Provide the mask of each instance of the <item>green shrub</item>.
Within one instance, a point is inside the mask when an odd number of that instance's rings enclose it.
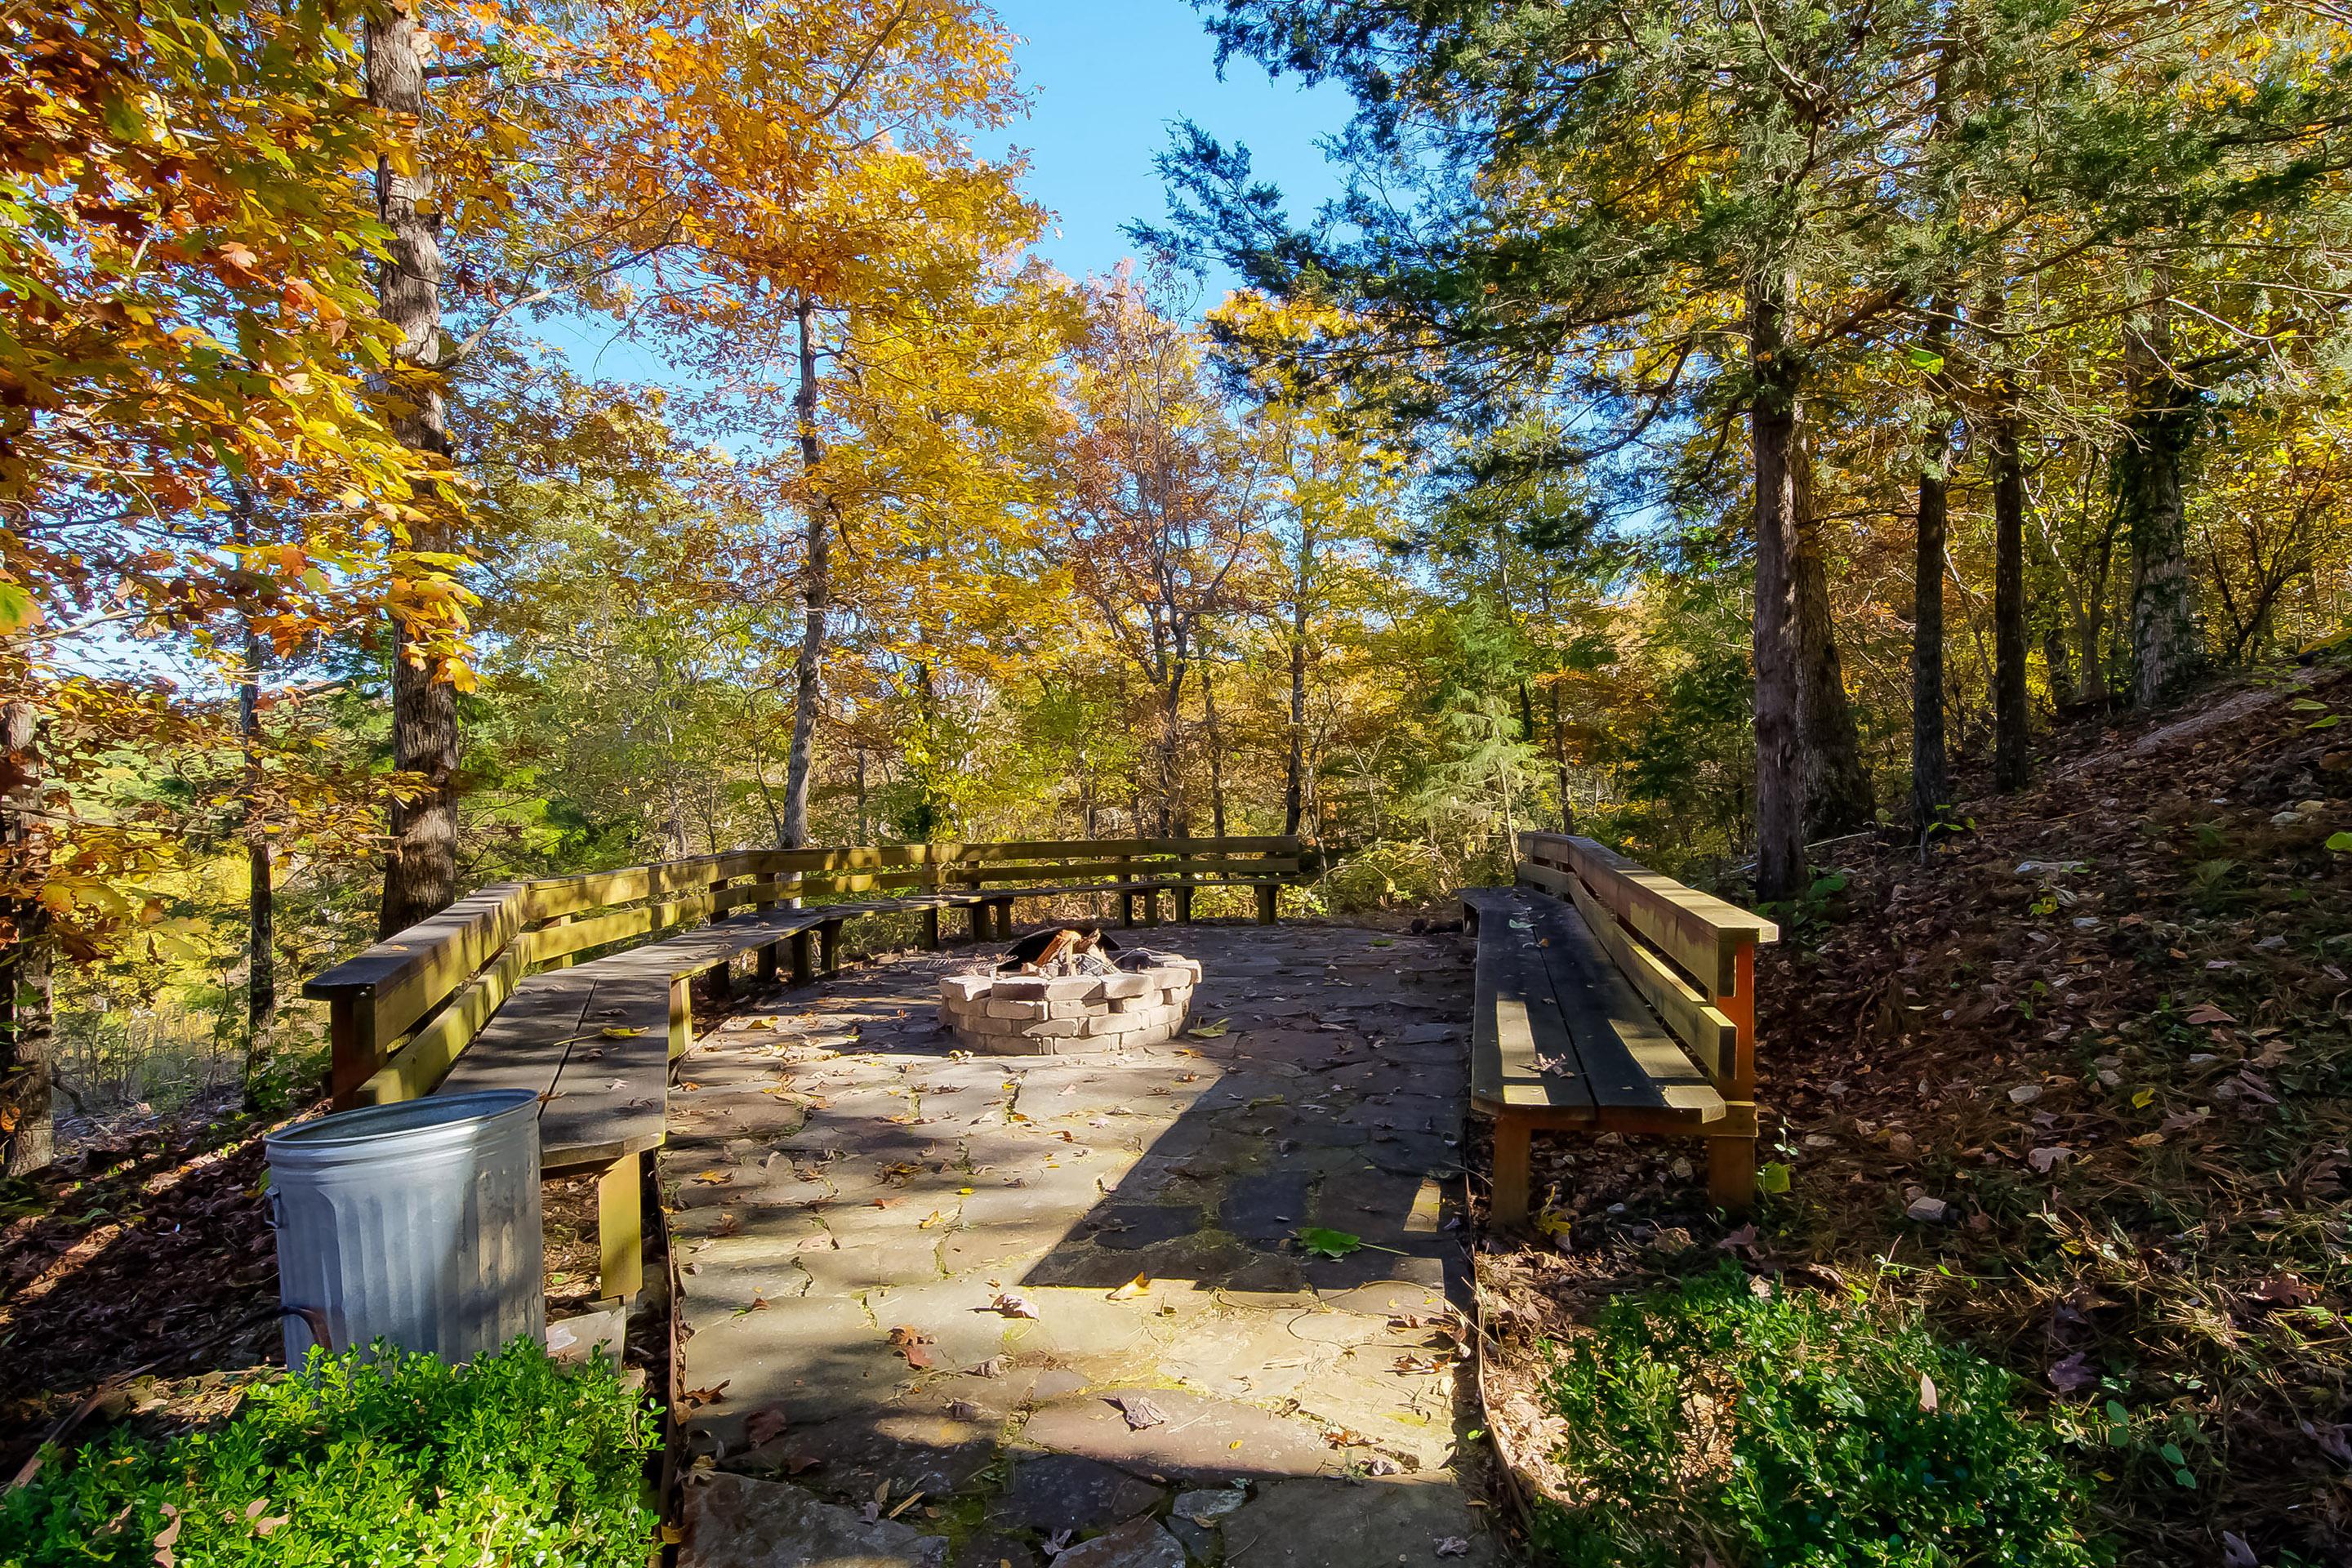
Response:
[[[643,1456],[658,1442],[656,1423],[608,1362],[579,1369],[558,1368],[538,1346],[520,1341],[501,1354],[456,1368],[429,1356],[388,1355],[375,1363],[315,1355],[302,1372],[257,1385],[228,1420],[157,1442],[121,1428],[70,1456],[50,1453],[37,1482],[0,1501],[0,1563],[14,1568],[117,1564],[181,1568],[341,1568],[360,1564],[430,1564],[451,1568],[643,1568],[658,1522],[641,1504]]]
[[[1680,1568],[1711,1554],[1730,1568],[2074,1568],[2104,1559],[2076,1526],[2077,1489],[2047,1428],[2011,1408],[2014,1379],[1969,1351],[1941,1342],[1916,1323],[1888,1324],[1867,1311],[1780,1289],[1761,1296],[1737,1268],[1607,1306],[1590,1334],[1556,1348],[1543,1397],[1567,1428],[1557,1455],[1579,1506],[1546,1505],[1538,1537],[1553,1559],[1578,1568]]]

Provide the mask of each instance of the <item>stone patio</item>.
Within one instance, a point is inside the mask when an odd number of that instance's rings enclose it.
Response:
[[[681,1287],[683,1426],[693,1453],[683,1568],[777,1568],[803,1563],[988,1568],[1150,1568],[1496,1562],[1496,1544],[1454,1478],[1455,1442],[1469,1419],[1446,1326],[1464,1268],[1456,1230],[1471,970],[1461,939],[1289,925],[1164,929],[1160,933],[1204,966],[1188,1033],[1159,1046],[1081,1056],[996,1058],[963,1053],[938,1022],[939,975],[970,955],[910,954],[872,963],[814,991],[752,997],[681,1061],[659,1170]],[[1310,1226],[1360,1238],[1343,1257],[1309,1256],[1297,1238]]]

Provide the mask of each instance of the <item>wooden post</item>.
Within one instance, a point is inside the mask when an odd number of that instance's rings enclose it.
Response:
[[[778,976],[778,944],[772,942],[759,949],[757,952],[757,978],[762,983],[772,983]]]
[[[547,961],[546,968],[551,970],[571,968],[576,961],[576,953],[565,952]],[[572,923],[574,917],[570,914],[562,914],[546,921],[540,929],[545,930],[559,928]]]
[[[814,974],[812,963],[811,932],[805,929],[793,933],[791,942],[793,984],[797,987],[804,987],[814,984]]]
[[[1490,1198],[1490,1223],[1498,1228],[1521,1226],[1527,1220],[1531,1176],[1531,1126],[1526,1120],[1507,1115],[1496,1118],[1493,1133],[1493,1184]]]
[[[1707,1139],[1709,1194],[1712,1202],[1734,1215],[1746,1214],[1753,1205],[1756,1184],[1756,1141],[1751,1137],[1722,1137]]]
[[[1015,900],[1010,896],[993,900],[993,927],[997,940],[1010,940],[1014,932],[1013,909]]]
[[[331,1059],[330,1089],[335,1110],[349,1109],[356,1103],[356,1091],[382,1065],[375,1038],[373,1000],[372,993],[335,995],[331,1005]]]
[[[1259,924],[1271,926],[1276,923],[1278,887],[1270,884],[1258,887],[1255,890],[1257,895],[1257,916]]]
[[[1175,919],[1179,924],[1190,924],[1192,919],[1192,887],[1188,883],[1174,889]]]
[[[936,905],[924,909],[922,946],[928,951],[939,951],[942,944],[940,910]]]
[[[1121,915],[1120,922],[1123,929],[1131,929],[1135,924],[1134,892],[1123,889],[1120,894]]]
[[[1160,889],[1155,887],[1149,887],[1142,891],[1144,909],[1144,922],[1146,926],[1156,927],[1160,923]]]
[[[626,1153],[604,1170],[598,1181],[598,1226],[600,1258],[600,1294],[607,1300],[625,1300],[638,1293],[643,1284],[642,1206],[639,1154]]]
[[[669,1060],[677,1060],[689,1049],[693,1041],[690,981],[688,976],[678,976],[671,982],[669,998]]]
[[[721,961],[711,971],[710,989],[716,1001],[724,1002],[732,997],[733,961],[730,957]]]
[[[986,942],[989,938],[990,915],[989,907],[985,902],[975,902],[969,907],[971,940],[976,943]]]
[[[829,979],[837,973],[839,938],[843,923],[841,920],[828,920],[819,926],[820,973]]]

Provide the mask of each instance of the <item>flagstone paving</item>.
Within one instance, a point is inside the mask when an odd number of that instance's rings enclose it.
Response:
[[[684,1436],[693,1453],[683,1568],[777,1568],[807,1563],[934,1568],[1261,1568],[1497,1561],[1497,1548],[1453,1468],[1468,1412],[1441,1323],[1462,1289],[1457,1215],[1471,969],[1460,939],[1287,925],[1161,927],[1132,936],[1202,962],[1190,1033],[1160,1047],[1080,1057],[1003,1058],[963,1054],[937,1022],[937,977],[977,963],[973,950],[886,958],[815,990],[754,995],[681,1060],[660,1172],[679,1281]],[[1310,1256],[1297,1238],[1309,1226],[1360,1238],[1343,1257]]]

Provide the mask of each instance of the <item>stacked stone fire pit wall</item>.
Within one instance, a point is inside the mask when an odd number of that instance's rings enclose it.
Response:
[[[1058,977],[989,973],[944,976],[941,981],[941,1020],[964,1044],[973,1049],[1006,1055],[1051,1055],[1153,1045],[1171,1039],[1182,1029],[1201,966],[1192,959],[1173,959],[1151,967],[1110,975]]]

